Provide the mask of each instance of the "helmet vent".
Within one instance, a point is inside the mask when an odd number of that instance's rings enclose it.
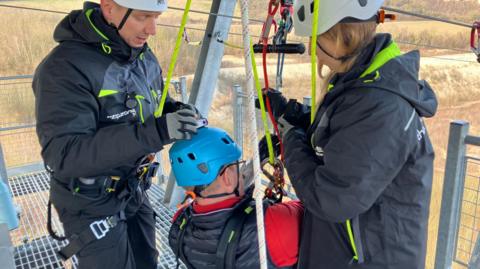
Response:
[[[203,174],[207,174],[208,172],[208,168],[206,164],[204,163],[200,163],[202,164],[197,165],[197,167]]]
[[[180,157],[178,158],[177,159],[179,163],[183,163],[183,161]]]
[[[361,7],[365,7],[368,3],[368,0],[358,0],[359,3]]]
[[[188,155],[186,156],[188,156],[190,160],[195,160],[196,158],[194,154],[192,153],[188,153]]]
[[[223,138],[221,139],[226,145],[227,143],[227,145],[231,143],[231,142],[226,139],[227,138]]]

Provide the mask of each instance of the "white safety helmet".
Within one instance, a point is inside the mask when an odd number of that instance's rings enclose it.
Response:
[[[167,0],[114,0],[117,4],[126,8],[127,8],[135,10],[150,11],[155,12],[162,12],[166,11],[168,7]]]
[[[319,0],[320,3],[319,8],[317,35],[324,33],[336,24],[345,19],[363,20],[367,20],[373,17],[381,7],[384,1],[385,0]],[[293,18],[295,34],[299,36],[312,36],[313,6],[313,0],[295,0],[294,5],[294,14]]]

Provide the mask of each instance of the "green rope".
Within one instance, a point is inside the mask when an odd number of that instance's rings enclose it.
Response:
[[[251,57],[253,72],[254,76],[255,84],[260,105],[261,113],[261,115],[266,137],[269,156],[269,161],[272,165],[275,163],[273,146],[271,137],[268,126],[268,121],[266,113],[266,111],[264,103],[263,95],[259,78],[255,59],[253,51],[253,46],[251,41],[250,44],[250,48],[251,54],[250,52]]]

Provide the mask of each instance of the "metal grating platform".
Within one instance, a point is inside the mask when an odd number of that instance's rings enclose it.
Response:
[[[75,259],[64,262],[59,259],[56,253],[65,243],[60,243],[49,236],[46,229],[47,209],[49,182],[48,174],[45,172],[41,172],[10,178],[9,181],[11,190],[14,195],[14,202],[22,208],[20,228],[11,232],[12,241],[15,248],[14,252],[16,269],[46,269],[77,268]],[[176,268],[176,259],[168,245],[168,234],[171,218],[174,212],[162,203],[164,192],[158,185],[153,185],[149,192],[149,197],[154,209],[157,214],[156,231],[157,248],[159,252],[159,268],[165,269]],[[56,231],[61,232],[62,228],[54,211],[53,226]],[[182,264],[180,268],[186,268]]]

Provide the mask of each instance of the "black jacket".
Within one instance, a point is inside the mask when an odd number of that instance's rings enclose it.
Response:
[[[415,51],[401,55],[389,35],[377,35],[374,42],[364,50],[351,71],[333,78],[331,87],[317,111],[314,124],[307,129],[298,127],[288,132],[284,139],[287,171],[298,196],[306,208],[302,231],[299,262],[299,268],[326,269],[361,268],[378,269],[424,269],[427,237],[427,232],[434,154],[422,117],[431,117],[435,114],[437,103],[434,93],[426,82],[418,80],[419,62],[419,53]]]
[[[246,219],[243,225],[239,230],[240,234],[234,255],[234,264],[236,269],[241,269],[260,268],[255,202],[249,194],[243,200],[231,208],[214,211],[202,214],[195,214],[191,208],[185,209],[174,221],[170,229],[169,236],[169,244],[173,252],[186,264],[189,269],[216,269],[217,251],[220,244],[222,233],[226,228],[228,220],[233,217],[240,217],[240,214],[247,214]],[[279,268],[272,263],[267,251],[268,258],[267,263],[269,269]],[[264,213],[271,202],[264,201]],[[183,242],[178,242],[182,231],[184,230]],[[183,248],[184,256],[179,255],[179,248]],[[228,245],[235,244],[235,240],[231,240]],[[293,267],[280,267],[286,269]],[[233,234],[237,235],[237,231]],[[252,210],[245,210],[247,208]],[[231,268],[227,266],[224,268]]]
[[[33,88],[36,99],[37,132],[42,149],[42,156],[46,165],[53,170],[54,178],[67,184],[73,179],[80,177],[115,176],[125,177],[135,168],[137,160],[147,154],[161,150],[164,145],[171,142],[168,136],[164,118],[155,119],[153,114],[158,105],[163,86],[162,73],[156,58],[147,45],[138,49],[130,47],[123,41],[114,28],[108,25],[101,14],[98,4],[85,2],[84,10],[73,11],[62,20],[55,30],[54,39],[59,43],[41,63],[36,70],[33,82]],[[176,103],[168,97],[164,112],[175,111]],[[127,107],[127,99],[137,105]]]

